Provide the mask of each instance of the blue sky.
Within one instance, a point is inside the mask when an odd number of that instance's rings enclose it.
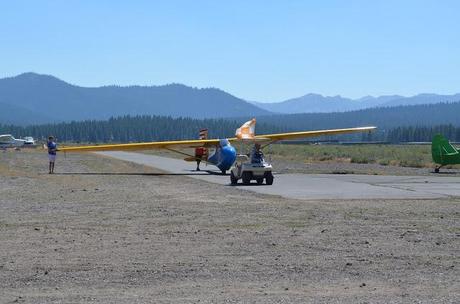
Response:
[[[460,1],[251,1],[19,1],[0,1],[0,77],[10,76],[29,71],[54,75],[66,81],[83,86],[97,86],[110,84],[129,85],[133,84],[158,85],[175,82],[198,87],[217,87],[244,99],[262,101],[278,101],[312,92],[327,95],[339,95],[355,98],[367,95],[382,95],[391,94],[412,95],[425,92],[449,94],[460,92]]]

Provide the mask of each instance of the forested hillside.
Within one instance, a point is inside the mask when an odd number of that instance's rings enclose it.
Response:
[[[216,88],[194,88],[179,84],[173,84],[158,86],[125,86],[82,87],[68,83],[52,76],[33,73],[25,73],[18,76],[0,79],[0,123],[7,124],[24,125],[91,119],[105,119],[127,115],[147,115],[200,118],[224,118],[233,117],[266,116],[261,120],[290,128],[325,128],[337,126],[352,126],[356,124],[374,124],[384,128],[405,125],[417,125],[421,123],[437,124],[444,123],[442,119],[454,124],[453,117],[455,113],[459,113],[459,107],[441,106],[432,103],[441,101],[456,102],[460,101],[460,94],[452,95],[421,94],[411,97],[394,96],[366,97],[356,100],[336,96],[326,97],[316,94],[308,94],[300,98],[291,99],[280,103],[256,103],[252,104]],[[384,105],[389,106],[415,104],[431,104],[413,108],[409,107],[375,108],[357,111],[360,109]],[[293,115],[279,114],[270,117],[273,112],[286,113],[310,113]],[[334,111],[338,113],[323,113]]]
[[[303,130],[308,129],[319,129],[336,128],[371,125],[376,126],[381,130],[387,130],[393,128],[407,126],[430,126],[447,124],[451,124],[455,126],[460,126],[460,102],[454,103],[444,103],[421,105],[404,106],[375,108],[362,110],[339,113],[318,113],[296,114],[274,115],[258,117],[258,122],[262,122],[275,125],[287,129]]]
[[[49,122],[53,120],[46,115],[38,114],[36,112],[17,106],[9,104],[0,103],[0,123],[6,124],[21,125],[29,124],[39,124],[45,122]]]
[[[222,138],[233,137],[237,128],[245,121],[218,119],[206,119],[202,120],[189,118],[176,118],[157,116],[124,116],[107,120],[89,120],[77,122],[37,125],[23,127],[19,126],[14,126],[0,125],[0,134],[6,133],[10,133],[16,136],[31,136],[42,139],[49,135],[54,135],[61,141],[86,142],[120,142],[187,139],[194,139],[198,138],[199,130],[203,128],[209,128],[209,138]],[[257,126],[257,132],[262,134],[264,133],[281,132],[286,129],[260,122]]]
[[[198,138],[198,131],[202,128],[208,128],[210,138],[224,138],[233,137],[236,130],[245,120],[208,119],[202,120],[187,118],[177,118],[154,116],[125,116],[102,121],[91,120],[76,122],[27,126],[26,127],[6,125],[0,125],[0,134],[7,133],[13,134],[17,137],[30,136],[44,140],[49,134],[57,137],[59,141],[74,142],[89,142],[93,143],[116,142],[159,141],[163,140],[192,139]],[[309,139],[333,140],[332,139],[357,141],[361,140],[366,141],[408,142],[421,141],[431,141],[434,134],[440,133],[453,141],[460,141],[460,126],[450,124],[446,125],[397,127],[388,129],[379,129],[375,132],[370,133],[345,135],[334,137]],[[292,129],[267,123],[259,122],[256,128],[257,134],[266,134],[292,131]]]
[[[262,115],[270,113],[221,90],[214,88],[194,88],[179,84],[172,84],[160,86],[109,86],[89,88],[72,85],[52,76],[32,73],[25,73],[14,77],[0,79],[0,103],[22,108],[35,115],[30,115],[30,119],[39,119],[43,123],[90,119],[107,119],[113,116],[134,115],[160,115],[178,117],[211,118],[230,117],[245,115]],[[0,124],[10,121],[17,116],[22,117],[22,111],[9,111],[9,121],[0,120]],[[15,119],[22,125],[31,124],[28,119]],[[48,116],[47,120],[41,119]]]
[[[430,142],[435,134],[441,134],[445,137],[452,141],[460,142],[460,127],[456,126],[449,124],[451,125],[443,125],[428,127],[400,127],[388,130],[387,132],[375,133],[373,139],[379,139],[387,141],[396,143],[399,142]]]

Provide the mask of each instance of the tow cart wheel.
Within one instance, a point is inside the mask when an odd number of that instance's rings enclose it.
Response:
[[[266,172],[265,175],[266,184],[268,185],[272,185],[273,183],[274,178],[271,172]]]
[[[231,170],[230,177],[231,183],[232,185],[236,185],[238,181],[238,180],[235,176]]]
[[[264,178],[257,178],[256,180],[258,185],[259,185],[263,184]]]
[[[246,172],[248,171],[244,172],[243,172],[242,176],[242,180],[244,185],[249,185],[251,180],[252,175],[251,172]]]

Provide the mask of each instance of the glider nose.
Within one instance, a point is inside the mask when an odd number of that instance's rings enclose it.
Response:
[[[221,151],[222,155],[221,162],[218,167],[222,170],[228,170],[232,166],[236,159],[236,151],[234,147],[230,145],[229,145],[222,147]]]

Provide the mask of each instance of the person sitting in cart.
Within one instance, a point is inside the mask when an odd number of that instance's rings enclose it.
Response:
[[[264,160],[264,156],[262,151],[261,150],[261,146],[259,143],[255,143],[255,144],[252,151],[251,156],[251,163],[263,163]]]

